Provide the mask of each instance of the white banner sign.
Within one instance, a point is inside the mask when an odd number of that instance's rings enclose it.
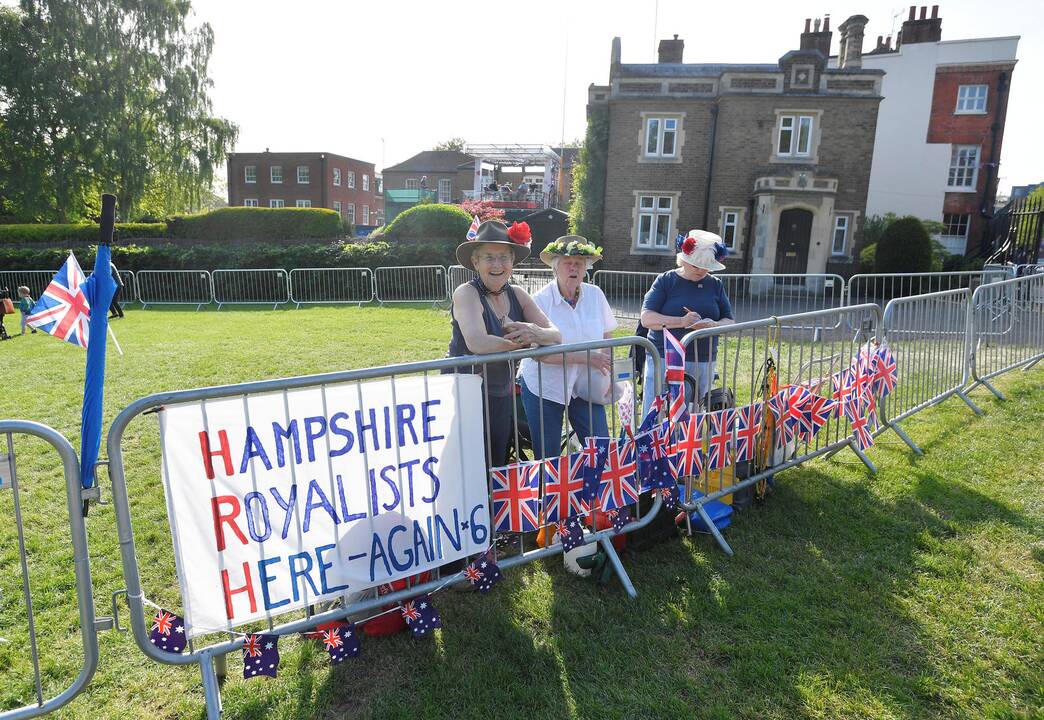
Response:
[[[234,627],[415,574],[486,549],[490,535],[480,379],[472,375],[438,375],[343,384],[166,406],[160,414],[163,476],[188,637]]]

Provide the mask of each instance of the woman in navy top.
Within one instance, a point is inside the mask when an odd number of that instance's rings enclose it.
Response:
[[[663,334],[664,328],[679,339],[692,330],[734,323],[733,311],[722,282],[708,273],[726,268],[720,261],[728,253],[718,234],[693,229],[679,245],[677,257],[678,268],[658,275],[644,299],[640,319],[642,325],[649,330],[648,338],[663,357]],[[702,403],[710,389],[714,375],[717,349],[717,338],[703,338],[687,348],[686,371],[698,380],[698,396]],[[651,404],[653,393],[643,393],[643,419]],[[647,356],[644,377],[651,378],[654,371],[652,358]]]

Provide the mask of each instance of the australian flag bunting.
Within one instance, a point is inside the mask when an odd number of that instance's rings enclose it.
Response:
[[[564,550],[569,551],[584,544],[584,532],[577,518],[573,518],[567,521],[558,523],[556,529],[559,538]]]
[[[331,663],[335,665],[343,662],[346,658],[359,656],[361,650],[361,646],[358,633],[354,624],[350,622],[332,622],[318,626],[319,638],[330,657]]]
[[[186,646],[184,620],[176,614],[164,609],[159,609],[152,619],[152,627],[150,633],[150,641],[157,647],[166,652],[180,654]]]
[[[270,634],[249,634],[244,638],[243,651],[243,673],[244,679],[260,676],[276,677],[280,658],[278,650],[278,635]]]
[[[608,516],[612,524],[613,529],[618,532],[623,530],[626,525],[631,521],[631,515],[627,508],[621,508],[621,509],[609,511]]]
[[[583,501],[589,506],[596,503],[598,498],[602,474],[607,458],[610,438],[588,437],[585,441],[584,449],[579,452],[582,457],[580,472],[584,484]]]
[[[430,594],[424,594],[401,604],[402,615],[414,637],[418,638],[428,636],[434,629],[442,627],[441,619],[432,602]]]
[[[502,574],[496,562],[494,550],[491,548],[478,557],[464,569],[465,579],[483,593],[489,592],[502,578]]]

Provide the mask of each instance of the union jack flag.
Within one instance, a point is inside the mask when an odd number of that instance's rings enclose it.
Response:
[[[865,450],[873,446],[874,442],[867,418],[857,414],[850,422],[855,439],[860,450]]]
[[[174,613],[161,608],[152,618],[152,628],[150,634],[150,641],[160,649],[172,653],[181,653],[185,646],[185,637],[184,620]]]
[[[832,382],[834,406],[840,415],[848,417],[847,413],[850,404],[853,399],[855,377],[852,369],[845,369],[831,376]]]
[[[598,498],[602,474],[605,464],[610,440],[606,438],[599,438],[590,436],[585,439],[585,447],[580,453],[582,460],[579,472],[584,482],[583,499],[588,507]]]
[[[574,516],[586,514],[589,508],[588,502],[584,499],[585,483],[581,472],[582,456],[581,452],[543,460],[547,479],[545,483],[543,503],[545,517],[548,522],[563,521]]]
[[[524,532],[537,530],[540,523],[538,519],[539,493],[539,475],[537,471],[541,463],[519,463],[491,470],[494,522],[498,532]]]
[[[685,351],[680,342],[666,327],[663,331],[664,343],[664,357],[666,370],[665,377],[670,401],[669,406],[669,418],[672,424],[678,422],[686,412],[685,401]]]
[[[735,423],[736,436],[735,447],[735,458],[737,462],[752,461],[755,457],[757,440],[762,428],[762,406],[760,403],[746,406],[736,410]]]
[[[630,441],[611,441],[609,445],[607,465],[603,471],[600,492],[600,508],[604,511],[621,508],[638,501],[639,491],[636,475],[637,465],[635,457],[635,444]]]
[[[465,580],[476,586],[479,591],[484,593],[490,591],[494,585],[502,579],[502,574],[496,562],[494,549],[492,547],[478,557],[464,569]]]
[[[246,680],[260,675],[272,677],[276,677],[280,658],[277,645],[278,641],[278,635],[270,634],[250,634],[245,637],[243,648],[243,675]]]
[[[875,359],[874,367],[873,390],[875,394],[882,398],[886,397],[895,389],[897,382],[897,363],[889,348],[885,345],[881,345],[878,349]]]
[[[715,470],[723,468],[730,464],[730,449],[732,437],[732,426],[735,412],[731,409],[724,409],[708,414],[710,431],[709,449],[707,463],[707,470]]]
[[[69,256],[31,310],[26,319],[27,324],[73,344],[86,348],[89,341],[90,306],[82,287],[85,281],[85,277],[74,256],[71,252]]]
[[[679,476],[700,476],[703,471],[703,457],[702,453],[703,439],[703,414],[690,415],[680,426],[682,430],[681,438],[672,448],[674,454],[677,458],[677,470]]]
[[[804,440],[809,441],[816,436],[828,420],[834,404],[832,400],[816,394],[811,394],[803,409],[799,429],[799,436]]]
[[[476,239],[480,223],[478,216],[473,216],[473,220],[467,232],[466,237],[467,240],[472,241]]]
[[[804,407],[811,395],[806,387],[799,385],[788,385],[779,390],[768,402],[769,409],[773,414],[780,432],[778,438],[780,447],[793,440],[798,424],[802,421]]]
[[[431,601],[430,595],[424,594],[401,605],[401,613],[414,637],[423,637],[431,630],[442,627],[441,618]]]

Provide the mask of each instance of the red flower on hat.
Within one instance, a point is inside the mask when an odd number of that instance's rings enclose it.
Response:
[[[692,253],[696,247],[696,239],[692,237],[688,237],[683,241],[682,248],[683,253],[688,254]]]
[[[508,235],[512,242],[528,247],[531,242],[531,231],[527,222],[513,222],[508,231]]]

